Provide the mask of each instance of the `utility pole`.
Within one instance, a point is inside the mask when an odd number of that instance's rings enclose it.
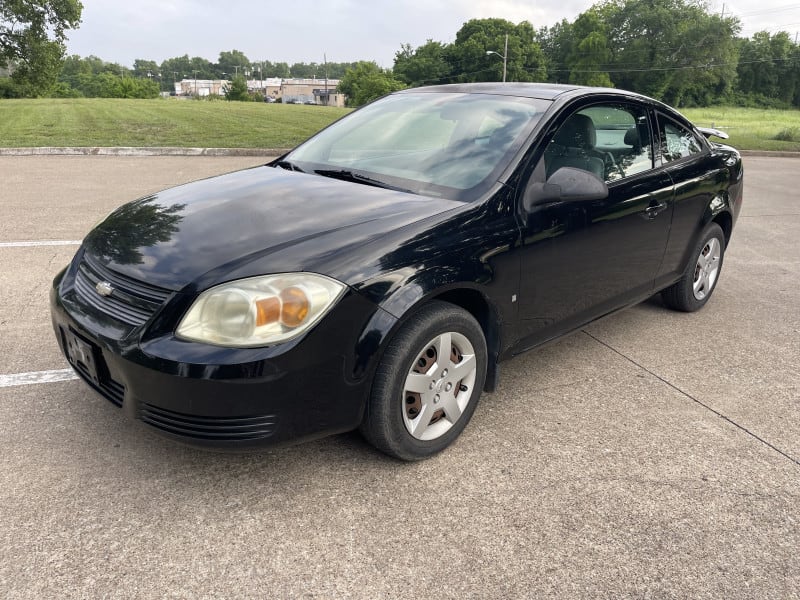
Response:
[[[506,34],[505,37],[504,55],[503,58],[504,62],[503,67],[503,82],[506,83],[507,68],[508,46],[508,34]]]
[[[725,13],[726,7],[724,3],[723,2],[722,8],[721,19],[724,19],[725,17]]]
[[[328,78],[327,59],[326,52],[323,56],[324,57],[325,73],[325,82],[324,89],[325,105],[329,105],[328,88]]]

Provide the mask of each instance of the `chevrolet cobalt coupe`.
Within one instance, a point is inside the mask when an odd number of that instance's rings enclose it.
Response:
[[[306,440],[358,428],[379,450],[408,461],[427,457],[449,446],[468,424],[482,391],[496,389],[500,362],[660,292],[666,307],[693,312],[707,303],[719,279],[725,251],[742,202],[742,162],[736,150],[706,139],[721,132],[699,129],[661,102],[619,90],[536,84],[473,84],[423,88],[397,92],[348,115],[270,164],[176,187],[123,205],[90,231],[70,265],[56,277],[51,295],[53,327],[63,353],[83,380],[129,415],[174,440],[219,448],[239,448]]]

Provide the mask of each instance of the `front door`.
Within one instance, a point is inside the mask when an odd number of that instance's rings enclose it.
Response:
[[[523,222],[521,278],[519,302],[521,350],[534,346],[624,305],[645,297],[652,292],[654,279],[663,257],[669,233],[673,206],[673,183],[664,169],[654,170],[651,124],[646,107],[631,102],[592,104],[570,112],[554,135],[532,177],[544,179],[563,166],[586,169],[605,179],[609,190],[608,198],[598,201],[573,201],[534,206]]]

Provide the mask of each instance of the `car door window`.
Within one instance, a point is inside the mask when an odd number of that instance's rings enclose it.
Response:
[[[663,163],[668,163],[703,152],[703,146],[701,141],[697,138],[693,132],[683,126],[676,123],[663,115],[659,114],[658,121],[661,143],[661,155]]]
[[[645,108],[627,104],[612,103],[595,105],[579,110],[568,117],[556,132],[545,152],[544,158],[548,177],[559,168],[566,166],[590,171],[608,183],[654,168],[649,122]]]

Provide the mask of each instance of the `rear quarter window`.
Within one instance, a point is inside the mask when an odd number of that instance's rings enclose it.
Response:
[[[658,118],[661,142],[661,156],[664,163],[667,163],[689,157],[702,152],[704,147],[700,141],[692,131],[659,114]]]

